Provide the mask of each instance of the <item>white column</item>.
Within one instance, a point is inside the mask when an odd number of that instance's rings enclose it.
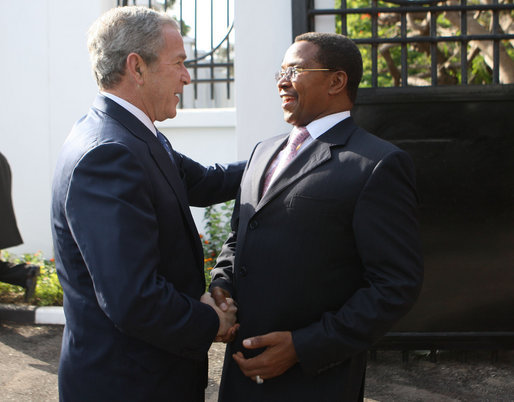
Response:
[[[236,133],[238,144],[238,157],[242,159],[248,158],[255,144],[261,140],[288,131],[289,125],[284,122],[277,89],[274,77],[274,73],[279,70],[284,53],[292,41],[291,0],[262,0],[258,1],[235,1],[235,33],[236,37],[235,70]]]

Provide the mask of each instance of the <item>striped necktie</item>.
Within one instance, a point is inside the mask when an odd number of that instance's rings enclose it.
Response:
[[[265,179],[263,187],[262,196],[265,194],[273,180],[291,161],[297,154],[303,143],[310,135],[306,127],[297,127],[295,126],[291,132],[287,143],[284,149],[271,164],[265,176]]]
[[[157,137],[159,141],[163,146],[167,152],[171,160],[174,162],[174,158],[173,156],[171,147],[164,135],[159,131],[157,131]]]

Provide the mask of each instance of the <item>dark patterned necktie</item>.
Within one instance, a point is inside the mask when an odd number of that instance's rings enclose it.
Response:
[[[173,158],[171,147],[168,142],[164,135],[159,131],[157,131],[157,137],[160,142],[163,146],[167,152],[171,160],[174,161],[174,156]]]

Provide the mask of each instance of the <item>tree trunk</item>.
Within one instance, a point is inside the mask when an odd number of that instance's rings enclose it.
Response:
[[[499,68],[500,76],[500,83],[507,84],[514,83],[514,60],[512,60],[506,51],[502,43],[500,43],[499,54],[500,52],[500,64]],[[472,44],[479,48],[487,64],[493,69],[493,41],[471,41]],[[467,16],[467,34],[472,35],[484,35],[491,33],[468,13]],[[445,15],[450,22],[456,29],[460,29],[460,12],[446,12]],[[459,5],[458,1],[454,0],[449,0],[448,5]]]

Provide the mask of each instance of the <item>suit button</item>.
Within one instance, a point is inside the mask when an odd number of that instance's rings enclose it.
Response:
[[[241,266],[239,271],[241,276],[245,277],[247,274],[247,270],[246,266]]]
[[[259,226],[258,221],[254,220],[252,220],[249,225],[249,228],[252,230],[254,230]]]

